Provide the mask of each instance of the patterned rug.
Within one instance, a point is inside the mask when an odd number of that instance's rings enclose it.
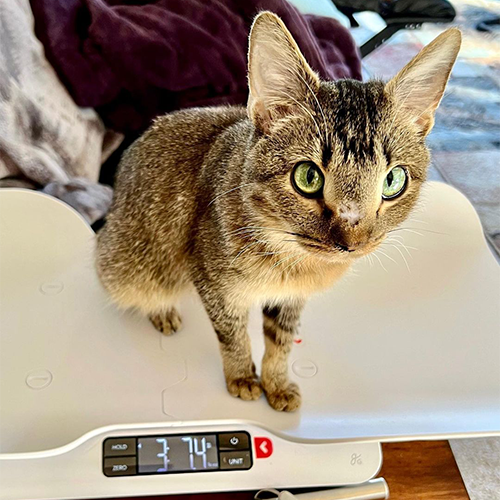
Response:
[[[400,32],[365,58],[363,62],[366,75],[389,79],[425,45],[450,26],[458,26],[462,31],[464,39],[461,52],[452,74],[447,92],[437,112],[436,124],[428,139],[428,143],[432,150],[432,163],[430,178],[447,182],[462,191],[474,205],[481,219],[486,236],[500,256],[500,29],[493,33],[484,33],[476,30],[477,23],[500,15],[500,2],[479,0],[451,0],[458,13],[454,23],[444,25],[424,24],[420,30]]]

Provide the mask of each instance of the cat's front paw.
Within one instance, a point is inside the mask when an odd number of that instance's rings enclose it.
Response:
[[[229,380],[227,380],[227,387],[228,391],[231,395],[235,397],[239,397],[245,401],[256,400],[260,397],[262,393],[262,389],[259,381],[254,377],[246,377]]]
[[[154,327],[159,331],[165,335],[171,335],[181,329],[182,321],[180,316],[178,312],[174,307],[168,311],[153,315],[150,315],[149,318]]]
[[[298,409],[301,404],[301,397],[299,387],[294,383],[289,383],[287,387],[269,392],[266,391],[266,396],[269,403],[272,408],[278,411],[292,412]]]

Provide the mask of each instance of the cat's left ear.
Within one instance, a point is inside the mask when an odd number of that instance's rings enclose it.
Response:
[[[311,113],[308,103],[315,95],[319,87],[319,78],[309,66],[292,36],[280,18],[270,12],[262,12],[256,17],[250,33],[248,63],[249,97],[247,108],[249,117],[253,122],[255,126],[265,133],[269,132],[276,121],[290,115],[301,113]]]
[[[424,136],[428,134],[434,125],[434,114],[442,98],[453,66],[457,57],[461,44],[461,32],[454,27],[444,32],[429,44],[387,84],[386,91],[395,97],[397,112],[406,114],[417,126]]]

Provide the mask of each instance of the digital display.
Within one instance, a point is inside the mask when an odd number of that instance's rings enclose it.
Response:
[[[251,437],[249,433],[241,430],[212,433],[194,433],[139,436],[115,436],[106,438],[103,442],[103,472],[106,477],[112,477],[160,474],[191,473],[216,471],[248,470],[253,466]],[[272,445],[265,450],[272,450]]]
[[[138,474],[162,473],[186,471],[202,471],[219,469],[217,441],[216,435],[196,435],[147,437],[138,439],[137,445],[138,455]]]

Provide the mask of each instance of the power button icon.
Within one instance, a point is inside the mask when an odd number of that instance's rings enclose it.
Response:
[[[218,435],[219,445],[220,450],[224,451],[241,450],[250,450],[249,434],[245,432],[232,432],[230,433],[221,433]]]

